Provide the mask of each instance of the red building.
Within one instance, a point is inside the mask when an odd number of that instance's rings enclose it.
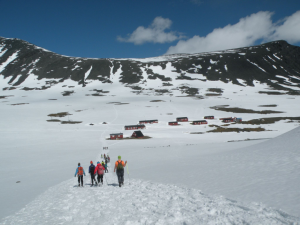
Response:
[[[214,116],[204,116],[204,119],[214,119]]]
[[[231,118],[233,117],[229,118],[224,118],[223,117],[222,122],[228,123],[231,122],[235,122],[236,118]]]
[[[140,131],[134,131],[131,137],[139,138],[143,138],[144,136],[142,132]]]
[[[113,134],[110,134],[110,139],[122,139],[123,137],[123,133],[117,133]]]
[[[188,117],[178,117],[177,116],[176,121],[181,122],[188,122]]]
[[[207,124],[209,123],[205,120],[200,120],[198,121],[193,121],[192,124],[195,125]]]
[[[173,122],[169,122],[168,125],[175,126],[175,125],[179,125],[177,121],[171,121]]]
[[[126,127],[125,125],[125,130],[131,130],[140,129],[144,129],[145,127],[145,125],[127,125]]]
[[[138,122],[140,123],[138,124],[149,124],[158,123],[158,120],[143,120]]]

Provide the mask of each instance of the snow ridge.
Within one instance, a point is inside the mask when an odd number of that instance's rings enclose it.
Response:
[[[103,224],[217,224],[291,224],[300,221],[296,218],[279,211],[267,208],[260,204],[242,205],[234,201],[225,198],[221,196],[213,197],[206,196],[200,190],[185,188],[181,188],[174,185],[169,185],[153,183],[147,181],[127,179],[123,188],[118,188],[117,179],[113,174],[106,174],[104,180],[104,185],[101,187],[90,187],[89,183],[86,183],[84,188],[77,187],[77,178],[71,179],[51,188],[13,216],[6,217],[1,224],[27,224],[98,224],[100,220]],[[84,177],[85,181],[89,182],[90,178]]]

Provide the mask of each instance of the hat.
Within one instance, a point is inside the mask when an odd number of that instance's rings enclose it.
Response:
[[[90,164],[93,164],[93,161],[90,161]]]
[[[118,159],[121,159],[121,156],[118,156]]]
[[[99,162],[98,160],[97,164],[101,163]]]

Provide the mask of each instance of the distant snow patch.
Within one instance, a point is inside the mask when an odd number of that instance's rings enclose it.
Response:
[[[228,70],[227,65],[225,63],[224,67],[227,72]]]
[[[274,65],[271,65],[276,69],[278,68]]]
[[[274,62],[276,62],[274,59],[269,56],[267,57],[272,60]]]
[[[276,53],[272,55],[279,60],[283,60],[277,56]]]
[[[92,69],[92,65],[89,70],[85,73],[84,80],[86,80],[86,79],[89,75]]]
[[[5,68],[5,67],[17,58],[19,51],[18,51],[14,53],[5,61],[5,62],[0,65],[0,74]]]
[[[259,67],[256,63],[252,62],[248,59],[247,60],[248,62],[254,65],[263,71],[266,72],[263,68]]]
[[[210,63],[213,64],[217,64],[218,62],[219,61],[214,61],[211,59],[210,58]]]
[[[237,53],[240,55],[246,55],[246,53]]]

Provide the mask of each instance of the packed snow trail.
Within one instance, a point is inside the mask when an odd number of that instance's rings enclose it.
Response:
[[[14,215],[4,218],[1,222],[2,225],[11,224],[25,225],[29,224],[33,225],[48,224],[123,224],[189,224],[300,224],[300,220],[284,213],[270,208],[267,208],[260,204],[242,205],[234,201],[219,196],[215,197],[211,197],[204,194],[199,190],[186,188],[181,188],[174,185],[159,184],[141,180],[131,179],[129,186],[128,177],[125,177],[125,185],[118,188],[117,178],[115,174],[111,172],[105,175],[103,187],[90,187],[90,179],[88,176],[84,177],[85,187],[77,187],[77,178],[74,178],[52,187]]]

